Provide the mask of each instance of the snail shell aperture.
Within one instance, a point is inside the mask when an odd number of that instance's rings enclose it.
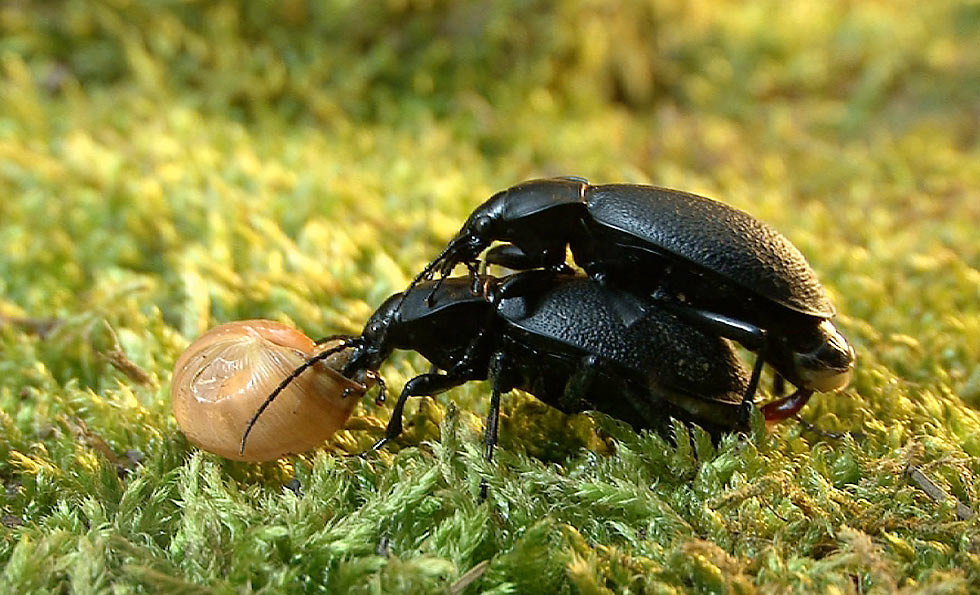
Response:
[[[269,320],[247,320],[220,325],[210,330],[193,342],[177,360],[171,386],[171,396],[175,415],[182,431],[191,442],[203,449],[230,459],[253,461],[273,460],[286,454],[307,451],[317,446],[342,427],[367,387],[346,378],[337,371],[347,360],[350,351],[341,351],[316,364],[293,380],[268,407],[252,428],[244,454],[238,454],[242,435],[250,419],[281,381],[310,357],[330,346],[316,346],[312,340],[294,328]]]

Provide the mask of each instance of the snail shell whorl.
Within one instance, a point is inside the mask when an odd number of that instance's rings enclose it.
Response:
[[[224,324],[210,330],[191,344],[176,362],[171,389],[173,407],[179,426],[189,440],[201,448],[230,459],[254,461],[273,460],[286,454],[306,451],[316,447],[344,425],[366,387],[345,378],[337,371],[347,360],[350,351],[339,352],[318,363],[292,381],[258,419],[249,436],[244,456],[239,454],[240,441],[247,424],[259,407],[284,378],[318,351],[329,346],[316,347],[313,341],[292,327],[268,320],[249,320]],[[346,397],[342,396],[347,388],[351,391]]]

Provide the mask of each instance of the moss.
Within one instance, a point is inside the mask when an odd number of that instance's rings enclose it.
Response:
[[[869,3],[626,2],[613,9],[579,1],[562,4],[401,2],[151,3],[80,0],[6,3],[0,10],[0,503],[3,591],[439,591],[453,587],[495,592],[973,591],[980,588],[977,476],[980,471],[980,147],[975,99],[980,85],[980,13],[971,2]],[[557,174],[679,187],[722,199],[780,228],[807,255],[840,310],[839,324],[859,354],[854,381],[844,392],[816,396],[803,414],[816,427],[850,434],[836,441],[792,423],[712,443],[700,431],[671,444],[654,435],[636,435],[607,417],[562,416],[521,395],[507,397],[496,466],[481,461],[480,430],[488,388],[477,383],[410,405],[408,431],[389,451],[365,460],[340,456],[364,449],[378,437],[389,411],[366,400],[348,426],[319,451],[263,465],[234,464],[197,451],[178,433],[167,396],[173,362],[188,342],[212,324],[257,316],[291,322],[313,335],[356,331],[384,297],[400,289],[443,245],[471,209],[493,192],[526,178]],[[398,354],[382,371],[395,388],[426,366],[416,355]],[[483,479],[492,487],[486,505],[476,499]]]

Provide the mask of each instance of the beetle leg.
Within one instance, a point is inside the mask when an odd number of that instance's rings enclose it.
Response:
[[[748,349],[754,351],[761,351],[767,343],[767,334],[766,330],[750,323],[721,314],[688,306],[673,299],[655,293],[654,298],[660,306],[661,305],[677,316],[702,328],[726,338],[737,341]]]
[[[738,422],[740,426],[747,427],[754,405],[754,398],[759,382],[763,365],[765,360],[764,353],[764,346],[756,355],[756,359],[746,392],[739,407],[738,416]]]
[[[483,283],[483,277],[481,277],[479,268],[480,266],[480,261],[467,261],[465,264],[468,270],[469,278],[471,285],[471,292],[475,295],[485,295]]]
[[[678,302],[675,298],[658,291],[652,296],[657,302],[676,315],[708,331],[738,342],[748,349],[756,352],[756,359],[747,389],[739,409],[738,420],[741,425],[747,424],[754,404],[754,398],[759,382],[763,365],[767,357],[768,345],[768,335],[766,330],[752,324],[721,314],[688,306]]]
[[[461,375],[441,374],[423,374],[413,378],[406,383],[393,409],[391,417],[385,431],[385,436],[379,440],[367,450],[358,455],[362,457],[381,448],[401,434],[403,430],[403,410],[410,396],[432,396],[440,393],[465,383],[467,378]]]
[[[773,389],[772,389],[774,397],[781,398],[785,393],[785,380],[782,375],[776,372],[773,379]]]
[[[416,275],[403,293],[403,296],[408,294],[411,289],[415,287],[422,281],[427,279],[431,279],[437,270],[441,273],[441,277],[445,277],[452,269],[458,261],[458,255],[467,238],[457,236],[431,261]],[[426,303],[431,306],[432,298],[439,284],[437,281],[437,284],[426,298]]]
[[[541,268],[550,268],[564,265],[564,244],[561,251],[544,249],[533,254],[528,254],[521,248],[513,244],[501,244],[490,249],[485,256],[485,262],[515,270],[525,270]]]
[[[434,283],[432,288],[426,296],[425,301],[426,305],[430,307],[433,306],[434,296],[446,279],[451,273],[455,266],[461,262],[460,260],[447,259],[439,268],[439,279]],[[477,260],[467,260],[463,261],[470,270],[471,274]]]
[[[431,307],[434,302],[434,297],[436,293],[441,287],[445,280],[451,272],[454,267],[455,267],[456,263],[452,261],[447,261],[439,270],[440,275],[425,298],[425,302],[426,306]]]
[[[489,370],[489,378],[491,382],[491,397],[485,431],[485,457],[488,463],[492,463],[494,451],[498,438],[498,429],[500,405],[500,398],[503,387],[502,371],[505,363],[505,356],[503,352],[496,352],[491,359]],[[488,481],[482,480],[480,488],[480,502],[486,500],[488,493]]]
[[[365,375],[365,378],[373,381],[378,384],[379,389],[375,401],[376,406],[381,406],[386,401],[387,389],[386,383],[378,372],[373,370],[368,370]],[[342,397],[345,398],[352,392],[352,389],[348,388],[343,392]]]

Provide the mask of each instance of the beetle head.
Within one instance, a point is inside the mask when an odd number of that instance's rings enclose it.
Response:
[[[804,332],[794,336],[789,348],[792,354],[790,362],[786,362],[794,373],[786,378],[800,387],[820,392],[826,392],[842,388],[848,384],[852,373],[855,356],[853,349],[829,320],[821,320],[818,324]]]
[[[360,382],[372,373],[377,371],[383,362],[391,353],[393,349],[389,334],[392,325],[397,323],[399,317],[398,312],[402,302],[402,294],[398,293],[388,298],[367,321],[360,337],[356,339],[356,346],[343,370],[343,375],[356,381]]]
[[[505,190],[494,195],[472,212],[457,235],[452,241],[453,247],[453,258],[456,262],[473,261],[495,239],[499,239],[502,232],[500,228],[505,214],[509,191]]]

